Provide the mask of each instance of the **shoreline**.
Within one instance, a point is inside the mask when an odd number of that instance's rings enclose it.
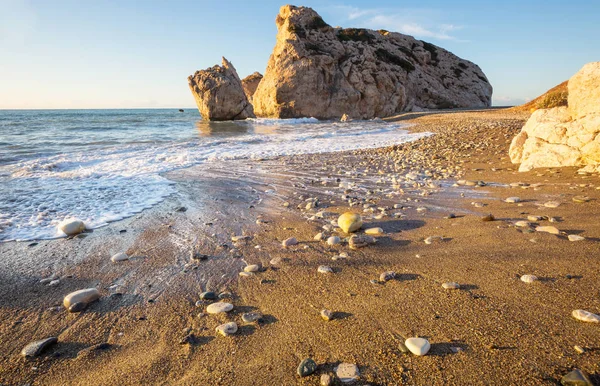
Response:
[[[242,385],[249,384],[318,384],[320,374],[331,373],[338,362],[356,363],[361,372],[360,384],[510,384],[520,382],[552,385],[571,368],[582,368],[598,380],[600,357],[597,343],[600,333],[596,325],[579,323],[570,316],[572,309],[600,310],[596,286],[600,265],[596,261],[600,232],[597,219],[600,182],[597,175],[577,175],[576,168],[542,169],[518,174],[508,160],[507,148],[525,115],[503,111],[430,115],[411,120],[410,131],[436,131],[436,135],[389,148],[277,158],[251,164],[237,161],[215,165],[202,165],[167,173],[177,181],[178,193],[154,208],[99,229],[84,238],[48,240],[33,247],[0,245],[0,252],[14,254],[22,263],[41,256],[48,268],[27,278],[4,277],[0,289],[0,309],[7,318],[0,331],[4,354],[0,363],[0,383],[71,384],[157,383]],[[367,227],[380,227],[385,231],[376,244],[354,251],[344,244],[330,246],[312,239],[338,213],[349,210],[363,213]],[[79,315],[55,309],[67,292],[100,284],[102,298]],[[560,218],[558,223],[542,222],[569,234],[582,234],[589,240],[572,243],[565,236],[523,231],[513,225],[531,214]],[[205,303],[195,304],[201,291],[231,292],[232,314],[205,316]],[[18,355],[25,343],[48,336],[58,336],[60,342],[37,359],[25,360]],[[402,353],[397,346],[404,337],[427,336],[433,347],[425,358]],[[444,176],[496,183],[481,187],[436,186]],[[319,366],[317,374],[300,379],[294,371],[304,357],[312,357]],[[216,336],[213,328],[228,320],[240,324],[238,333],[229,337]],[[123,249],[140,256],[122,264],[110,263],[110,255]],[[37,283],[51,271],[58,271],[62,281],[55,289]],[[242,324],[242,312],[261,311],[263,323]],[[398,279],[382,284],[371,284],[383,271],[397,271]],[[266,268],[250,277],[236,277],[246,263]],[[211,256],[209,260],[190,264],[192,246]],[[307,198],[318,198],[321,208],[296,210]],[[522,274],[535,274],[541,280],[530,285],[518,281]],[[324,322],[318,314],[323,307],[335,312],[333,321]],[[440,285],[449,280],[462,284],[459,291],[444,290]],[[296,236],[300,245],[282,250],[281,241]],[[252,238],[242,243],[231,243],[231,236],[245,233]],[[316,272],[319,265],[330,265],[335,272],[327,276]],[[440,234],[446,241],[425,245],[423,239]],[[61,262],[59,255],[75,253],[75,264]],[[418,176],[393,183],[391,178],[413,172]],[[573,195],[591,196],[591,202],[573,203]],[[551,199],[562,202],[558,208],[538,207]],[[111,346],[104,350],[83,350],[100,342]],[[521,203],[511,204],[500,199],[520,195]],[[483,222],[480,217],[492,212],[497,221]],[[196,336],[194,343],[179,344],[189,334]],[[340,195],[356,197],[353,208]],[[573,345],[585,347],[585,354],[574,352]],[[509,185],[520,181],[531,184],[527,187]],[[3,269],[28,270],[17,264]],[[345,251],[350,257],[331,260]],[[350,188],[338,187],[345,181]]]

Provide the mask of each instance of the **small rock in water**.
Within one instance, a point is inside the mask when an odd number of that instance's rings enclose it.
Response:
[[[487,214],[489,215],[482,216],[481,219],[482,221],[486,222],[495,221],[495,217],[491,214]]]
[[[282,242],[282,246],[285,248],[289,247],[290,246],[297,245],[298,243],[297,239],[295,237],[291,237],[287,239],[286,239]]]
[[[332,236],[327,239],[327,244],[330,245],[335,245],[340,244],[341,240],[338,236]]]
[[[322,265],[318,267],[318,272],[321,273],[326,274],[333,273],[333,271],[331,267],[323,265]]]
[[[72,292],[64,297],[63,302],[64,307],[70,310],[70,312],[79,312],[77,311],[71,311],[71,306],[72,306],[78,303],[83,303],[85,308],[88,304],[95,301],[99,299],[100,295],[99,291],[95,288],[88,288]]]
[[[578,369],[575,369],[567,374],[561,378],[561,384],[565,386],[594,386],[589,377],[586,373]]]
[[[370,235],[378,235],[383,234],[383,229],[378,227],[376,228],[370,228],[365,230],[365,234]]]
[[[408,349],[412,353],[419,356],[426,355],[430,349],[430,344],[428,340],[423,338],[410,338],[405,340],[405,345]]]
[[[205,291],[207,292],[202,292],[199,296],[201,300],[214,300],[217,298],[217,294],[215,292],[209,291]]]
[[[337,222],[339,227],[346,233],[351,233],[357,231],[362,225],[362,220],[360,215],[355,213],[350,212],[346,212],[339,217]]]
[[[600,315],[594,314],[588,311],[582,310],[583,309],[579,309],[572,312],[572,316],[576,319],[584,322],[599,323],[600,321]]]
[[[224,336],[226,336],[234,334],[237,332],[238,328],[237,324],[234,322],[229,322],[218,326],[215,330],[220,334]]]
[[[67,219],[58,224],[58,229],[64,233],[68,236],[79,234],[85,230],[85,226],[84,222],[78,219],[74,218],[72,219]]]
[[[333,315],[332,311],[326,309],[322,309],[324,310],[321,310],[320,314],[323,320],[328,321],[332,320],[333,319]]]
[[[505,199],[505,202],[510,203],[517,203],[521,201],[522,200],[518,197],[509,197]]]
[[[574,235],[568,235],[569,242],[570,241],[574,242],[577,241],[581,241],[585,240],[585,237],[572,234]]]
[[[244,267],[244,272],[251,273],[257,272],[260,270],[260,266],[257,264],[252,264]]]
[[[331,375],[329,374],[322,374],[320,378],[320,385],[323,386],[331,386],[333,383],[333,379]]]
[[[117,263],[115,262],[119,262],[124,261],[129,259],[129,256],[125,253],[121,252],[116,254],[111,257],[111,261]]]
[[[538,279],[535,275],[525,274],[527,275],[522,275],[520,278],[520,280],[526,283],[532,283],[538,280]]]
[[[304,377],[312,374],[316,371],[317,367],[317,365],[314,360],[310,358],[305,358],[300,364],[297,369],[297,373],[300,377]]]
[[[442,286],[445,289],[459,289],[460,287],[460,285],[458,283],[454,282],[445,282],[447,283],[443,283]]]
[[[544,232],[556,235],[559,235],[560,233],[560,232],[556,227],[552,226],[539,226],[534,229],[538,232]]]
[[[216,314],[230,311],[233,309],[233,305],[229,303],[223,302],[218,302],[209,305],[206,310],[209,314]]]
[[[355,364],[349,363],[341,363],[334,369],[338,378],[339,378],[342,383],[349,383],[354,381],[358,379],[360,375],[359,369]]]
[[[246,313],[242,314],[242,320],[246,323],[253,323],[258,321],[262,318],[262,314],[261,314],[257,312],[249,312],[251,313]]]
[[[45,350],[49,347],[55,344],[59,340],[55,337],[50,337],[48,338],[32,342],[26,345],[21,351],[21,355],[27,357],[35,357],[40,355]]]
[[[396,272],[392,271],[387,271],[382,273],[381,272],[379,279],[380,282],[386,282],[395,279],[396,275]]]

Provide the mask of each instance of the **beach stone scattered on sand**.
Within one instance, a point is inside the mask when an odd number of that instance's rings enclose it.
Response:
[[[530,215],[527,217],[528,221],[534,222],[538,222],[543,220],[544,218],[545,217],[541,216]]]
[[[461,285],[455,282],[445,282],[447,283],[443,283],[442,286],[445,289],[459,289]]]
[[[246,323],[253,323],[258,321],[262,318],[262,314],[258,312],[248,312],[250,313],[246,313],[242,314],[242,320]]]
[[[327,239],[327,244],[330,245],[336,245],[341,243],[341,239],[337,236],[332,236]]]
[[[408,349],[412,353],[419,356],[426,355],[430,349],[430,344],[428,340],[423,338],[409,338],[405,340],[405,345]]]
[[[67,235],[70,236],[78,234],[85,230],[85,225],[83,221],[75,218],[71,219],[66,219],[59,223],[57,227],[61,231]]]
[[[529,227],[531,225],[529,221],[521,220],[519,222],[518,220],[515,224],[516,227]]]
[[[302,360],[297,369],[297,374],[302,377],[304,377],[312,374],[316,371],[317,367],[317,365],[314,360],[310,358],[305,358],[307,359]]]
[[[129,256],[125,253],[121,252],[116,254],[111,257],[111,261],[117,263],[115,262],[119,262],[124,261],[129,259]]]
[[[355,213],[350,212],[346,212],[339,216],[337,223],[340,228],[346,233],[351,233],[357,231],[362,225],[362,219],[360,215]]]
[[[229,322],[224,324],[223,324],[216,327],[216,329],[217,333],[222,334],[220,335],[226,336],[234,334],[238,331],[238,327],[236,323],[234,322]]]
[[[318,267],[318,272],[321,273],[326,274],[333,273],[333,271],[331,267],[324,265],[322,265]]]
[[[600,315],[594,314],[588,311],[580,309],[579,309],[572,311],[572,316],[576,319],[585,322],[599,323],[600,321]]]
[[[520,277],[520,280],[526,283],[532,283],[538,280],[538,279],[535,275],[525,274]]]
[[[242,271],[241,273],[240,271],[238,275],[241,277],[250,277],[254,275],[254,273],[252,272],[248,272]]]
[[[49,347],[55,344],[59,340],[55,337],[51,337],[44,339],[35,341],[28,344],[21,350],[21,355],[25,357],[35,357],[39,355]]]
[[[312,238],[316,241],[320,241],[324,239],[325,238],[325,234],[322,232],[321,232],[317,234]]]
[[[365,234],[370,235],[379,235],[384,233],[382,228],[378,227],[374,228],[370,228],[365,230]]]
[[[212,304],[211,304],[207,307],[206,311],[210,314],[216,314],[230,311],[233,309],[233,305],[229,303],[223,302],[217,302]]]
[[[439,242],[443,241],[443,237],[441,236],[428,236],[424,241],[424,243],[429,245],[434,243],[435,242]]]
[[[578,235],[574,235],[574,234],[572,235],[568,235],[569,242],[570,241],[574,242],[577,241],[581,241],[585,240],[585,237]]]
[[[522,200],[518,197],[509,197],[504,200],[504,201],[508,203],[517,203],[521,201]]]
[[[495,221],[495,217],[492,214],[488,214],[481,217],[481,220],[485,222]]]
[[[545,203],[544,202],[544,207],[551,208],[558,208],[556,207],[560,206],[560,202],[554,201],[549,201]]]
[[[282,258],[280,257],[274,257],[276,258],[271,259],[269,263],[271,265],[276,266],[280,264],[282,260]]]
[[[561,378],[561,384],[565,386],[594,386],[588,375],[584,372],[578,369],[574,369],[574,370],[568,373]]]
[[[556,235],[559,235],[560,233],[560,232],[556,227],[552,226],[539,226],[534,229],[538,232],[544,232]]]
[[[576,196],[572,198],[572,201],[576,203],[585,203],[590,201],[591,199],[590,197],[584,196]]]
[[[331,375],[329,374],[322,374],[320,378],[320,385],[323,386],[331,386],[333,383],[333,379]]]
[[[379,278],[379,282],[387,282],[387,281],[395,279],[396,275],[396,272],[392,271],[388,271],[381,273]]]
[[[244,272],[252,273],[257,272],[260,270],[260,265],[256,264],[252,264],[244,267]]]
[[[205,291],[207,292],[202,292],[199,296],[201,300],[214,300],[217,298],[217,294],[215,292],[209,291]]]
[[[290,246],[297,245],[298,243],[297,239],[295,237],[291,237],[286,239],[282,242],[282,246],[285,248],[289,247]]]
[[[360,374],[358,367],[354,364],[350,363],[340,363],[335,369],[336,375],[342,383],[349,383],[354,381],[359,378]]]
[[[329,321],[333,319],[333,312],[329,310],[325,309],[322,309],[320,313],[321,318],[326,321]]]
[[[63,304],[65,308],[69,309],[70,312],[79,312],[77,311],[71,311],[71,306],[72,306],[78,303],[82,303],[86,306],[90,303],[94,302],[100,298],[100,294],[97,288],[88,288],[72,292],[65,296],[63,300]]]
[[[376,241],[373,237],[365,235],[352,235],[349,240],[349,247],[354,250],[360,248],[365,247],[371,244],[374,244]]]

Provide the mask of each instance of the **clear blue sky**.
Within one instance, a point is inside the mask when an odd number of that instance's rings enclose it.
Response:
[[[187,85],[187,75],[220,62],[221,55],[227,57],[236,67],[241,78],[255,71],[263,73],[275,41],[276,28],[274,21],[282,2],[269,0],[253,1],[220,0],[216,1],[44,0],[0,0],[0,108],[74,108],[193,107],[194,103]],[[517,104],[534,97],[571,76],[587,62],[600,60],[600,0],[544,1],[458,1],[438,0],[403,1],[381,0],[374,2],[350,0],[328,1],[307,0],[294,5],[312,6],[332,26],[379,28],[407,33],[445,48],[480,65],[494,87],[495,105]]]

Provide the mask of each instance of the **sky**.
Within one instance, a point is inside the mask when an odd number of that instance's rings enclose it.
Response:
[[[195,106],[186,78],[196,70],[220,64],[222,55],[233,63],[241,78],[255,71],[264,73],[276,36],[275,18],[283,2],[267,0],[189,0],[154,1],[112,0],[87,1],[73,0],[0,0],[0,109],[47,108],[189,108]],[[492,1],[429,0],[409,1],[306,0],[295,4],[313,7],[331,26],[383,29],[404,33],[440,46],[480,66],[494,87],[493,105],[516,105],[531,99],[570,77],[586,63],[600,60],[600,0]]]

